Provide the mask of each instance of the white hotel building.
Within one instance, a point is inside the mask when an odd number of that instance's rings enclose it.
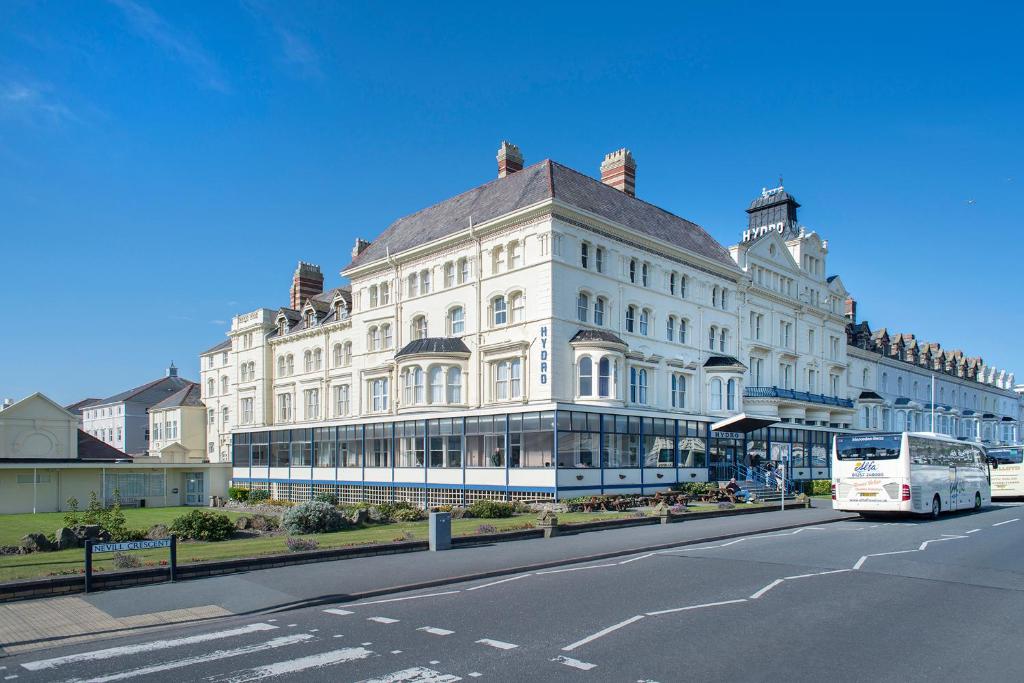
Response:
[[[606,492],[648,492],[685,482],[730,475],[736,465],[788,456],[797,478],[828,477],[827,444],[835,431],[855,429],[861,392],[853,388],[847,348],[847,294],[838,278],[826,277],[827,242],[796,224],[796,202],[780,188],[765,192],[751,206],[746,240],[728,251],[697,225],[634,197],[636,165],[626,149],[606,156],[599,181],[547,159],[524,169],[518,148],[504,142],[498,154],[499,179],[395,221],[373,242],[359,240],[343,273],[351,286],[324,291],[320,267],[299,263],[287,308],[258,310],[234,317],[227,341],[201,354],[210,459],[231,453],[234,483],[269,489],[274,497],[300,500],[325,490],[345,501],[405,499],[425,504],[464,503],[480,498],[540,499]]]

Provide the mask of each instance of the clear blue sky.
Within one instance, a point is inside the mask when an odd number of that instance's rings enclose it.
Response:
[[[596,176],[603,153],[628,145],[638,161],[637,195],[703,225],[726,245],[739,239],[749,200],[780,176],[803,205],[801,220],[831,241],[830,273],[839,273],[860,302],[861,318],[966,351],[1024,375],[1020,269],[1024,101],[1019,4],[886,3],[833,12],[831,3],[675,3],[660,9],[637,3],[465,3],[274,3],[264,0],[36,2],[9,0],[0,4],[0,270],[6,323],[0,337],[0,396],[21,397],[39,389],[63,402],[109,394],[157,377],[172,358],[187,377],[198,379],[198,352],[222,339],[231,314],[286,303],[291,274],[298,258],[323,265],[329,287],[338,283],[355,237],[373,238],[393,219],[490,180],[500,139],[517,142],[529,163],[549,157]]]

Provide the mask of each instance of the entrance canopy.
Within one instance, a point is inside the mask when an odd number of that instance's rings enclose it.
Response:
[[[740,413],[712,424],[711,429],[713,432],[718,431],[725,432],[748,433],[776,423],[780,420],[776,418],[764,416],[748,415],[744,413]]]

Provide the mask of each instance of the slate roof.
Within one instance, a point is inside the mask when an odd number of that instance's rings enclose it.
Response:
[[[732,356],[724,355],[712,355],[704,362],[704,367],[720,367],[741,366],[745,367],[738,359]]]
[[[231,343],[231,339],[226,339],[200,353],[200,355],[205,355],[213,353],[224,350],[230,349]]]
[[[75,414],[81,414],[84,408],[101,402],[101,399],[97,398],[86,398],[70,405],[64,406],[65,410]]]
[[[862,391],[858,398],[861,400],[882,400],[882,397],[877,393],[873,391]]]
[[[185,406],[186,407],[192,406],[203,407],[204,405],[201,400],[199,383],[193,383],[188,386],[183,388],[151,407],[150,410],[162,409]]]
[[[158,403],[186,386],[193,384],[190,380],[175,376],[161,377],[161,378],[106,398],[98,403],[103,405],[127,401],[132,401],[142,403],[148,406]]]
[[[753,200],[747,210],[748,213],[756,211],[766,207],[792,201],[797,207],[801,206],[796,202],[795,198],[783,189],[781,191],[770,193],[763,193]]]
[[[78,460],[100,461],[131,460],[131,456],[124,452],[81,430],[78,430]]]
[[[731,270],[739,270],[727,250],[698,225],[611,187],[594,178],[547,159],[503,178],[499,178],[437,204],[396,220],[351,261],[346,270],[385,258],[388,253],[394,255],[468,228],[471,222],[478,224],[549,199],[556,199],[572,206],[621,224],[637,232],[711,259]]]
[[[894,401],[894,405],[898,406],[909,405],[911,399],[902,397],[898,398]]]
[[[350,312],[352,300],[350,287],[336,287],[309,298],[309,302],[316,313],[316,325],[328,324],[337,320],[337,314],[331,304],[339,294],[344,301],[347,308]],[[287,334],[307,329],[305,318],[301,311],[282,306],[277,313],[285,315],[289,322]],[[280,335],[277,329],[268,336],[272,337]],[[302,303],[304,309],[306,301]]]
[[[424,338],[411,341],[396,353],[396,358],[402,356],[420,354],[469,354],[470,350],[460,338]]]
[[[624,346],[628,346],[625,341],[613,333],[604,330],[580,329],[570,340],[570,344],[578,342],[606,342],[619,344]]]

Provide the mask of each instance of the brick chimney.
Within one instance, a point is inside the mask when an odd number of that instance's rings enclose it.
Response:
[[[322,293],[324,279],[319,266],[300,261],[294,273],[290,293],[290,308],[298,310],[308,298]]]
[[[512,173],[522,170],[523,166],[523,157],[518,147],[515,145],[506,141],[502,141],[496,157],[498,165],[498,177],[503,178]]]
[[[857,320],[857,303],[852,297],[848,297],[845,301],[845,308],[844,315],[849,322],[856,324]]]
[[[636,163],[630,151],[626,148],[622,148],[605,156],[600,168],[602,182],[631,196],[635,196]]]

